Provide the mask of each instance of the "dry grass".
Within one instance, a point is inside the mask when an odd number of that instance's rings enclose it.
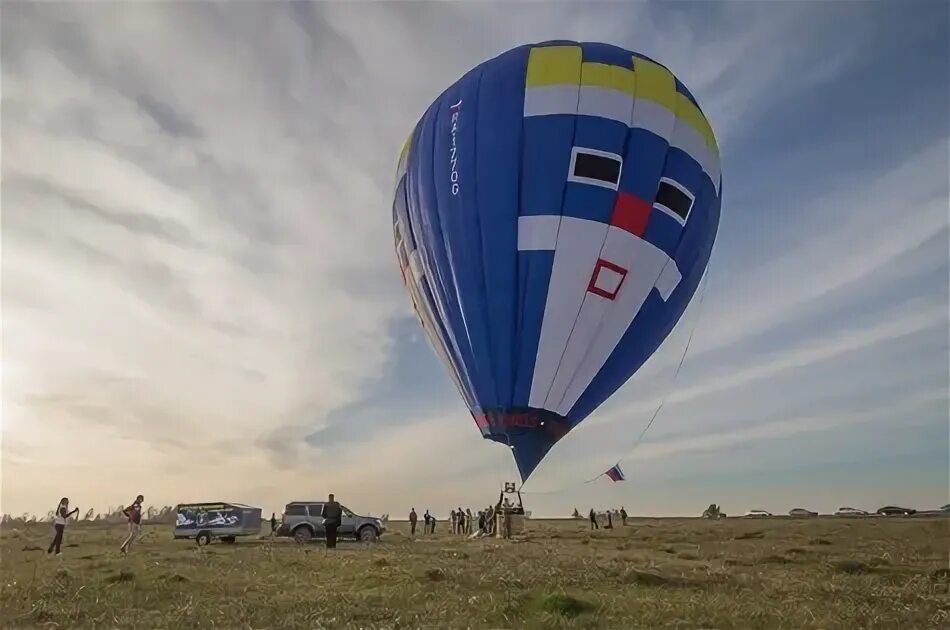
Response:
[[[446,534],[412,541],[396,523],[395,530],[376,545],[344,544],[331,554],[317,545],[302,547],[288,541],[250,540],[201,548],[188,541],[171,541],[169,528],[151,527],[128,558],[117,553],[123,530],[80,526],[69,529],[62,558],[46,556],[47,527],[38,526],[0,534],[0,627],[289,628],[595,627],[608,628],[703,627],[708,628],[929,628],[950,626],[948,548],[950,519],[855,519],[848,522],[824,518],[708,521],[686,519],[634,520],[629,527],[591,533],[580,522],[532,522],[528,534],[519,541],[460,540]]]

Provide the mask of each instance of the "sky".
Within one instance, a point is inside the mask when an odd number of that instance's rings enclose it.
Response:
[[[2,71],[2,422],[0,511],[46,513],[64,494],[84,510],[128,503],[140,492],[152,506],[199,500],[245,501],[279,513],[286,501],[321,499],[330,491],[358,513],[403,515],[412,507],[440,512],[494,502],[501,481],[518,478],[508,449],[483,438],[416,322],[399,276],[392,243],[391,197],[398,150],[431,100],[471,67],[517,45],[554,39],[607,42],[646,54],[667,66],[688,86],[711,122],[722,150],[723,215],[705,284],[668,340],[638,374],[555,448],[524,487],[526,508],[545,517],[623,505],[637,515],[695,515],[715,501],[727,512],[902,505],[928,510],[950,501],[948,186],[950,122],[950,6],[943,2],[795,2],[677,3],[3,3],[0,48]],[[618,460],[627,474],[626,482],[590,481]]]

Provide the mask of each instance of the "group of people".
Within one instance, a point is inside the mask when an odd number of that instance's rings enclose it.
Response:
[[[489,536],[496,534],[496,523],[498,514],[510,514],[513,507],[506,498],[503,503],[501,498],[496,506],[489,506],[477,512],[477,516],[469,509],[456,508],[450,512],[451,533],[455,535],[472,535],[479,534]],[[429,535],[435,533],[437,519],[427,509],[423,515],[424,535]],[[415,537],[419,518],[414,506],[410,511],[408,518],[411,535]],[[510,524],[503,533],[510,537]],[[510,519],[504,522],[509,523]]]
[[[591,530],[600,529],[600,527],[596,513],[592,507],[589,513],[589,515]],[[604,529],[613,529],[612,510],[606,510],[607,523],[604,525]],[[623,505],[619,511],[619,515],[622,522],[622,526],[626,526],[627,524],[628,515]]]
[[[424,525],[424,534],[434,534],[436,526],[436,519],[427,509],[423,517]],[[411,535],[415,536],[418,522],[418,516],[414,507],[412,507],[409,516]]]
[[[54,533],[53,538],[48,548],[48,554],[61,555],[61,548],[68,519],[78,515],[79,507],[69,510],[69,501],[68,497],[62,497],[54,513]],[[118,550],[123,554],[127,554],[134,540],[139,536],[141,529],[143,495],[138,495],[134,501],[122,511],[127,520],[128,526],[128,535]]]
[[[496,531],[496,523],[498,514],[510,515],[513,508],[506,498],[503,502],[500,496],[497,506],[489,506],[483,510],[479,510],[476,517],[470,508],[464,510],[460,507],[450,512],[451,533],[457,535],[494,535]],[[69,510],[69,499],[65,497],[60,500],[54,513],[54,535],[48,550],[49,554],[61,555],[61,548],[68,519],[79,514],[79,508]],[[130,505],[123,509],[122,514],[126,517],[128,526],[128,535],[118,550],[124,554],[128,553],[134,541],[139,537],[141,530],[143,495],[138,495]],[[337,532],[342,520],[342,508],[331,493],[322,510],[326,535],[326,548],[336,548]],[[435,534],[437,518],[427,510],[423,517],[425,535]],[[413,507],[409,514],[410,532],[415,537],[419,517]],[[510,537],[510,518],[505,518],[503,535]],[[593,508],[590,515],[592,529],[599,528]],[[271,522],[272,535],[276,532],[277,522],[276,515],[272,513]],[[621,509],[620,513],[625,526],[627,515],[625,510]],[[610,514],[608,511],[608,524],[604,527],[611,528]]]
[[[473,523],[474,519],[471,509],[464,510],[460,508],[450,511],[451,529],[453,534],[466,535],[472,534]]]

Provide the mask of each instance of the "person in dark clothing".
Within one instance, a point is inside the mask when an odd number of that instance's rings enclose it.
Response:
[[[274,535],[277,529],[277,522],[275,513],[272,513],[272,516],[270,521],[271,527],[271,534]]]
[[[127,518],[129,535],[120,547],[120,552],[124,554],[128,552],[134,540],[139,536],[141,529],[142,503],[145,501],[143,495],[138,495],[133,503],[122,511]]]
[[[61,555],[61,546],[67,519],[78,513],[79,509],[77,508],[69,512],[69,499],[64,497],[60,501],[54,514],[54,537],[48,549],[48,554],[55,552],[56,556]]]
[[[458,508],[457,515],[457,528],[456,532],[461,535],[464,535],[466,531],[466,518],[465,514],[461,508]]]
[[[324,525],[326,533],[326,549],[336,548],[337,536],[337,530],[341,523],[342,517],[342,509],[339,503],[336,502],[333,494],[329,494],[328,501],[324,506],[321,515],[324,519]]]
[[[611,529],[613,528],[612,519],[612,511],[608,509],[607,514],[607,524],[605,525],[605,529]]]
[[[416,528],[418,517],[416,512],[414,508],[411,509],[409,516],[410,530],[411,528],[411,535],[414,536],[416,532]]]
[[[592,508],[590,511],[589,515],[591,526],[591,530],[599,529],[599,525],[597,521],[596,514]]]
[[[431,516],[427,509],[424,515],[424,534],[430,534]]]
[[[432,534],[435,534],[437,518],[433,515],[430,515],[430,530]]]
[[[627,522],[628,514],[623,506],[622,507],[620,511],[620,514],[622,522],[622,526],[626,526]]]

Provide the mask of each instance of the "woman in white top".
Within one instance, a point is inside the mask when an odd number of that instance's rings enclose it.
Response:
[[[61,546],[65,527],[68,518],[78,513],[79,509],[77,508],[69,512],[69,499],[64,497],[59,503],[55,512],[54,523],[54,528],[55,532],[54,537],[48,549],[48,554],[55,551],[56,555],[61,555]]]

